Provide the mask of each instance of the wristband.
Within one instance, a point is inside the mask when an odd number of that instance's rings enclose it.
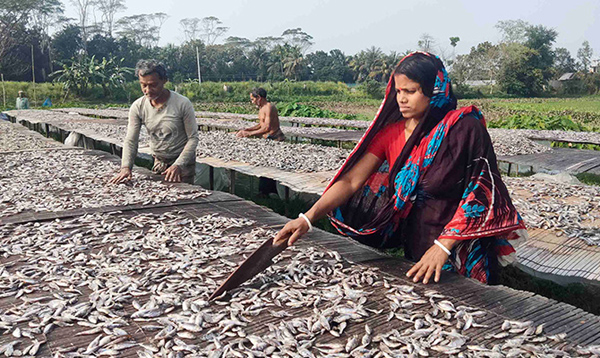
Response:
[[[309,227],[308,233],[309,231],[310,233],[313,229],[313,227],[309,219],[305,214],[301,213],[297,216],[300,218],[303,218],[307,223]]]
[[[451,251],[449,250],[441,243],[436,239],[435,241],[434,239],[434,244],[438,245],[449,257],[451,255]]]

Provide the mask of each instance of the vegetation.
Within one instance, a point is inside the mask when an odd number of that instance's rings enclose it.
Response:
[[[536,113],[527,115],[523,114],[512,115],[496,121],[490,122],[489,126],[493,128],[522,129],[555,130],[572,131],[584,131],[586,128],[582,125],[575,122],[568,116],[548,116]]]
[[[206,96],[208,101],[216,93],[208,88],[193,88],[192,82],[236,82],[328,81],[332,83],[358,83],[357,89],[375,99],[382,98],[384,86],[397,63],[410,49],[387,52],[373,46],[349,56],[338,49],[310,52],[313,37],[300,28],[287,29],[278,36],[259,37],[253,40],[237,36],[225,36],[230,29],[216,17],[180,19],[180,27],[185,39],[183,43],[158,46],[162,27],[168,16],[164,13],[136,14],[118,18],[118,14],[126,8],[123,0],[82,0],[73,2],[78,19],[63,18],[64,3],[59,0],[5,0],[0,6],[0,71],[6,80],[47,82],[53,79],[65,83],[65,93],[94,98],[93,87],[100,86],[104,96],[111,100],[122,100],[124,93],[116,89],[123,83],[135,80],[127,68],[133,68],[139,58],[155,58],[164,62],[169,69],[172,81],[197,97]],[[492,96],[544,96],[553,93],[574,95],[599,93],[600,87],[600,74],[589,74],[594,64],[594,52],[589,43],[584,41],[575,58],[564,48],[554,48],[554,43],[559,34],[553,29],[519,20],[500,21],[497,26],[502,39],[497,43],[487,41],[474,46],[469,53],[456,55],[455,50],[460,37],[449,36],[445,44],[424,32],[415,44],[415,48],[439,54],[446,63],[456,84],[457,93],[464,98],[474,98],[487,93]],[[578,72],[576,77],[555,90],[548,84],[566,72]],[[489,91],[468,88],[470,80],[488,81]],[[96,71],[113,71],[117,76],[91,74],[88,69],[99,67]],[[117,83],[101,85],[111,78]],[[231,97],[219,101],[233,101]]]

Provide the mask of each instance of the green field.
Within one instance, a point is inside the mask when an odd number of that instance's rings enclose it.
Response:
[[[238,82],[168,83],[168,88],[176,90],[191,99],[195,104],[197,110],[239,113],[256,113],[256,109],[249,102],[249,92],[255,87],[261,86],[268,90],[269,99],[276,103],[282,115],[293,116],[372,120],[381,102],[383,87],[375,88],[365,85],[349,86],[343,83],[327,82],[304,82],[284,81],[267,83],[249,82]],[[475,105],[482,110],[491,127],[596,131],[600,130],[600,95],[571,98],[524,98],[512,99],[500,98],[466,99],[459,101],[459,106]],[[32,106],[39,106],[48,95],[52,99],[54,107],[89,107],[126,106],[141,95],[138,83],[129,81],[120,92],[116,92],[112,98],[104,98],[100,88],[94,88],[86,98],[77,98],[71,95],[65,97],[61,85],[46,83],[36,84],[34,88],[31,83],[17,82],[5,82],[3,86],[7,105],[0,101],[0,109],[13,109],[17,91],[21,89],[27,91]]]
[[[499,107],[516,110],[531,111],[536,111],[540,112],[547,111],[565,111],[588,112],[595,112],[600,113],[600,95],[592,96],[577,98],[556,98],[540,99],[536,98],[532,99],[508,100],[496,100],[495,105]]]

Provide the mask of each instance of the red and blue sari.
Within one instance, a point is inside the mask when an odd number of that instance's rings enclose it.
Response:
[[[495,156],[483,115],[475,106],[457,109],[447,72],[439,58],[427,53],[420,53],[434,58],[438,71],[428,113],[417,127],[392,168],[386,160],[348,202],[328,215],[338,231],[370,246],[382,248],[404,246],[406,258],[418,261],[435,239],[446,238],[458,240],[445,268],[486,283],[496,283],[499,265],[506,265],[514,260],[515,247],[527,237],[524,223],[514,207],[498,170]],[[392,74],[386,90],[386,96],[372,124],[326,190],[354,165],[366,152],[375,135],[396,121],[403,120],[396,101],[394,78]]]

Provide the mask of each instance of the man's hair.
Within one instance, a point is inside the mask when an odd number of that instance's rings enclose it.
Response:
[[[135,71],[136,77],[141,76],[146,76],[155,73],[158,75],[161,80],[167,80],[168,78],[166,67],[163,63],[157,60],[153,59],[144,60],[142,59],[137,62]]]
[[[255,97],[261,97],[266,99],[267,97],[267,93],[265,89],[263,88],[254,88],[251,93],[252,96]]]

